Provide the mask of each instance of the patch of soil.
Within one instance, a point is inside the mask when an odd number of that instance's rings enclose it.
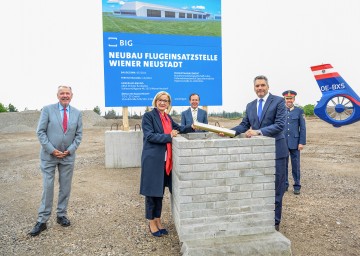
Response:
[[[0,255],[180,255],[180,244],[171,215],[169,193],[165,193],[163,217],[165,226],[169,229],[170,235],[159,238],[155,238],[150,235],[144,215],[144,198],[139,195],[139,180],[140,168],[114,169],[105,169],[104,151],[104,132],[111,129],[108,120],[107,127],[93,126],[84,130],[83,141],[78,151],[69,208],[70,227],[64,228],[56,224],[55,207],[47,230],[37,237],[31,237],[27,235],[35,223],[41,195],[42,180],[39,165],[39,154],[40,146],[34,131],[0,132],[0,235]],[[360,196],[357,192],[360,182],[360,155],[359,151],[360,133],[360,122],[337,129],[318,119],[308,119],[307,124],[307,144],[301,155],[302,190],[299,196],[294,195],[290,189],[284,196],[283,215],[280,231],[291,240],[293,255],[360,255]],[[222,126],[229,128],[238,124],[240,120],[210,119],[210,124],[217,122]],[[54,206],[58,200],[55,194]],[[55,187],[56,194],[59,187]]]

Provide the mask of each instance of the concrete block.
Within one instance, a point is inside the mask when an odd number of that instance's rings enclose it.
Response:
[[[143,143],[143,131],[105,131],[105,168],[118,168],[141,167],[141,158]]]
[[[183,242],[181,252],[183,256],[212,256],[233,255],[252,256],[256,255],[277,256],[292,256],[290,240],[278,232],[272,232],[270,233],[240,236],[232,236],[220,238],[196,239]]]

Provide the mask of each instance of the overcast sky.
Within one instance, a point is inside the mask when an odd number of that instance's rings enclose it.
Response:
[[[325,63],[331,63],[359,95],[360,93],[360,65],[358,61],[360,57],[360,0],[304,0],[300,1],[282,0],[258,0],[244,1],[222,0],[223,93],[223,106],[209,106],[209,111],[243,111],[247,103],[255,98],[252,81],[256,75],[263,74],[269,78],[271,93],[279,95],[285,90],[291,89],[298,92],[297,103],[301,105],[314,104],[320,99],[321,94],[309,67]],[[0,78],[0,102],[6,105],[11,103],[21,111],[25,109],[40,109],[45,105],[56,102],[56,90],[58,85],[67,84],[73,87],[74,96],[72,104],[82,110],[91,109],[98,105],[104,113],[105,109],[104,94],[102,33],[102,1],[68,0],[59,1],[45,0],[30,1],[18,0],[16,1],[1,1],[0,6],[1,47],[0,52],[1,73]]]

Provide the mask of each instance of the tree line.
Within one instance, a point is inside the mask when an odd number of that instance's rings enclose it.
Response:
[[[0,103],[0,112],[18,112],[17,108],[12,104],[10,103],[9,102],[8,106],[4,105],[5,104]]]
[[[236,119],[244,117],[245,113],[245,111],[241,112],[231,112],[223,111],[221,112],[214,112],[208,113],[208,116],[215,117],[220,117],[230,119]],[[295,106],[302,108],[304,111],[304,113],[307,117],[314,116],[314,109],[315,105],[313,104],[308,104],[304,106],[297,105]],[[109,119],[122,119],[122,115],[119,114],[113,109],[110,110],[106,112],[105,110],[104,118]],[[129,114],[129,118],[136,119],[141,119],[142,117],[142,113],[140,110],[139,114],[135,112]],[[180,113],[174,109],[170,112],[171,116],[176,117],[181,115],[181,113]],[[101,113],[100,109],[97,105],[93,110],[97,114],[101,115]],[[150,111],[151,109],[150,107],[146,107],[144,111],[144,113]]]
[[[241,112],[231,112],[223,111],[221,112],[212,112],[207,114],[210,116],[215,117],[219,117],[231,119],[236,119],[244,117],[245,111]],[[0,102],[0,113],[3,112],[18,112],[18,110],[13,104],[9,103],[8,106],[7,106]],[[296,105],[299,107],[303,109],[306,116],[314,116],[314,109],[315,105],[313,104],[308,104],[304,106]],[[107,119],[121,119],[122,115],[117,114],[115,110],[113,109],[112,109],[106,112],[106,110],[104,116]],[[134,114],[130,113],[129,117],[135,119],[141,119],[142,115],[141,110],[139,114],[138,115],[135,111]],[[93,107],[93,111],[99,115],[101,115],[101,111],[99,106]],[[172,117],[173,116],[179,116],[182,114],[177,111],[174,108],[171,112]],[[143,112],[147,112],[151,110],[151,108],[147,106]]]

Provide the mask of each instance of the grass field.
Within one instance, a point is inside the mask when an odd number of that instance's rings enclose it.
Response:
[[[203,36],[221,36],[221,21],[198,21],[160,20],[140,19],[119,17],[113,16],[108,13],[103,13],[103,32],[123,32],[132,33],[155,34],[167,34],[180,35]]]

